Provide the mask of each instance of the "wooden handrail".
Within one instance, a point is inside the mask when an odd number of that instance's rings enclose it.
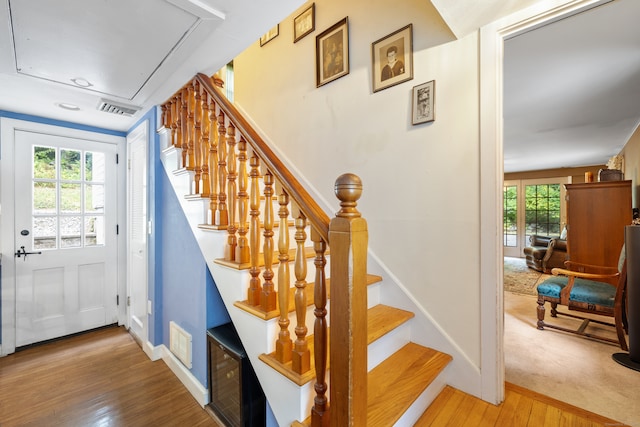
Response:
[[[326,213],[300,184],[298,180],[291,173],[246,120],[213,83],[211,78],[199,72],[195,78],[205,87],[207,92],[212,95],[216,103],[222,106],[227,115],[261,159],[263,163],[271,172],[289,195],[305,213],[306,218],[323,239],[328,242],[329,223],[330,219]]]
[[[191,174],[189,199],[209,200],[204,227],[228,232],[222,262],[241,268],[248,268],[249,276],[246,305],[267,315],[278,310],[280,331],[275,346],[274,359],[281,365],[289,362],[294,373],[303,377],[314,367],[316,380],[314,387],[316,394],[311,412],[312,425],[316,427],[329,425],[364,425],[366,421],[367,346],[366,339],[366,280],[367,234],[366,223],[356,208],[362,189],[361,179],[352,174],[344,174],[337,179],[334,190],[341,207],[335,218],[331,219],[236,108],[220,90],[222,80],[199,73],[162,106],[163,126],[171,132],[171,144],[181,152],[180,170]],[[308,236],[313,244],[315,275],[313,282],[314,345],[312,351],[307,342],[307,253],[305,246]],[[334,309],[327,320],[328,284],[325,269],[330,242],[333,246],[331,268]],[[291,298],[295,307],[295,343],[291,340],[289,314]],[[295,226],[295,258],[290,257],[290,224]],[[295,287],[291,288],[289,264],[294,261]],[[275,288],[274,261],[278,263],[277,292]],[[279,206],[276,219],[273,205],[275,200]],[[329,340],[339,345],[328,346]],[[328,329],[329,322],[337,327]],[[332,359],[331,371],[327,366]]]

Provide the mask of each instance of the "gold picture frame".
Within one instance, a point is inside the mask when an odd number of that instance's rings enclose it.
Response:
[[[413,57],[412,34],[412,23],[372,43],[372,83],[373,93],[401,83],[413,79]]]
[[[276,25],[276,26],[271,29],[260,38],[260,45],[261,47],[265,45],[267,43],[272,40],[279,35],[279,24]]]
[[[316,38],[316,82],[318,87],[335,80],[349,73],[349,53],[348,16],[341,20],[320,34]]]
[[[295,17],[293,22],[294,26],[294,43],[300,40],[315,30],[315,3],[312,3],[309,7],[296,17]]]

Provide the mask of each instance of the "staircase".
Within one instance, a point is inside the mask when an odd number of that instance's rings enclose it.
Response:
[[[367,225],[356,207],[363,187],[358,177],[347,173],[337,179],[335,189],[341,208],[334,219],[330,219],[218,89],[222,84],[219,80],[198,74],[162,106],[161,130],[162,162],[234,324],[240,336],[279,425],[331,425],[408,426],[413,424],[446,384],[446,368],[453,357],[411,341],[418,328],[414,323],[414,312],[384,304],[387,284],[381,275],[369,274],[367,270]]]

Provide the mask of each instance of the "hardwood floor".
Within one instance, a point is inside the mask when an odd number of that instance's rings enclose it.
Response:
[[[497,406],[488,403],[460,391],[447,386],[417,422],[414,427],[440,426],[471,427],[550,427],[554,426],[599,427],[625,426],[625,425],[590,412],[556,400],[506,382],[505,401]]]
[[[201,407],[169,369],[163,361],[150,361],[126,330],[121,327],[110,327],[29,348],[0,359],[0,426],[176,426],[218,426],[211,416]]]
[[[110,327],[26,349],[0,359],[0,427],[27,426],[134,426],[219,426],[207,412],[201,408],[180,382],[162,361],[151,362],[123,327]],[[505,401],[498,407],[447,386],[414,426],[420,427],[461,426],[506,426],[510,427],[573,426],[608,427],[624,425],[614,421],[514,385],[507,383]]]

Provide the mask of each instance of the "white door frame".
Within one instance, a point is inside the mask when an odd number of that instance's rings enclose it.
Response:
[[[126,140],[123,136],[119,136],[23,120],[1,117],[0,122],[0,250],[2,257],[2,287],[0,292],[2,312],[1,321],[1,331],[2,343],[0,349],[0,357],[14,352],[16,343],[16,327],[15,296],[16,292],[15,273],[15,254],[14,233],[15,221],[13,209],[15,193],[14,188],[14,156],[15,134],[16,130],[20,130],[80,139],[84,139],[117,145],[117,153],[122,159]],[[124,194],[122,184],[125,180],[124,173],[124,162],[120,162],[117,166],[118,193],[116,198],[117,202],[118,223],[123,225],[124,211],[125,205],[123,201]],[[126,291],[124,277],[122,273],[125,239],[118,237],[118,295],[125,295]],[[125,318],[124,307],[121,303],[118,308],[118,323],[122,324]]]
[[[132,203],[128,203],[127,210],[127,230],[126,234],[127,256],[127,292],[126,315],[126,325],[135,338],[139,339],[142,347],[146,350],[148,339],[149,320],[147,311],[147,317],[140,327],[131,324],[136,320],[132,320],[132,304],[144,304],[145,308],[150,302],[148,299],[148,239],[149,230],[148,197],[148,183],[144,193],[145,198],[144,202],[147,207],[145,211],[146,216],[145,221],[145,247],[143,256],[145,276],[144,283],[134,284],[131,270],[133,261],[131,256],[132,232],[131,215]],[[150,127],[149,120],[145,120],[127,135],[127,183],[127,201],[130,202],[132,181],[131,178],[131,144],[141,141],[145,144],[144,173],[147,180],[149,176],[148,170],[149,142]],[[135,295],[140,293],[144,294],[144,301],[136,301]],[[134,290],[134,286],[138,286],[142,287],[138,291]],[[135,299],[130,305],[130,299]]]
[[[545,0],[485,26],[480,29],[480,186],[481,190],[480,205],[481,225],[480,232],[481,334],[481,397],[488,402],[498,403],[504,401],[504,347],[503,343],[504,325],[502,218],[503,204],[502,200],[504,172],[503,143],[503,80],[504,40],[548,23],[610,1],[606,0]]]

